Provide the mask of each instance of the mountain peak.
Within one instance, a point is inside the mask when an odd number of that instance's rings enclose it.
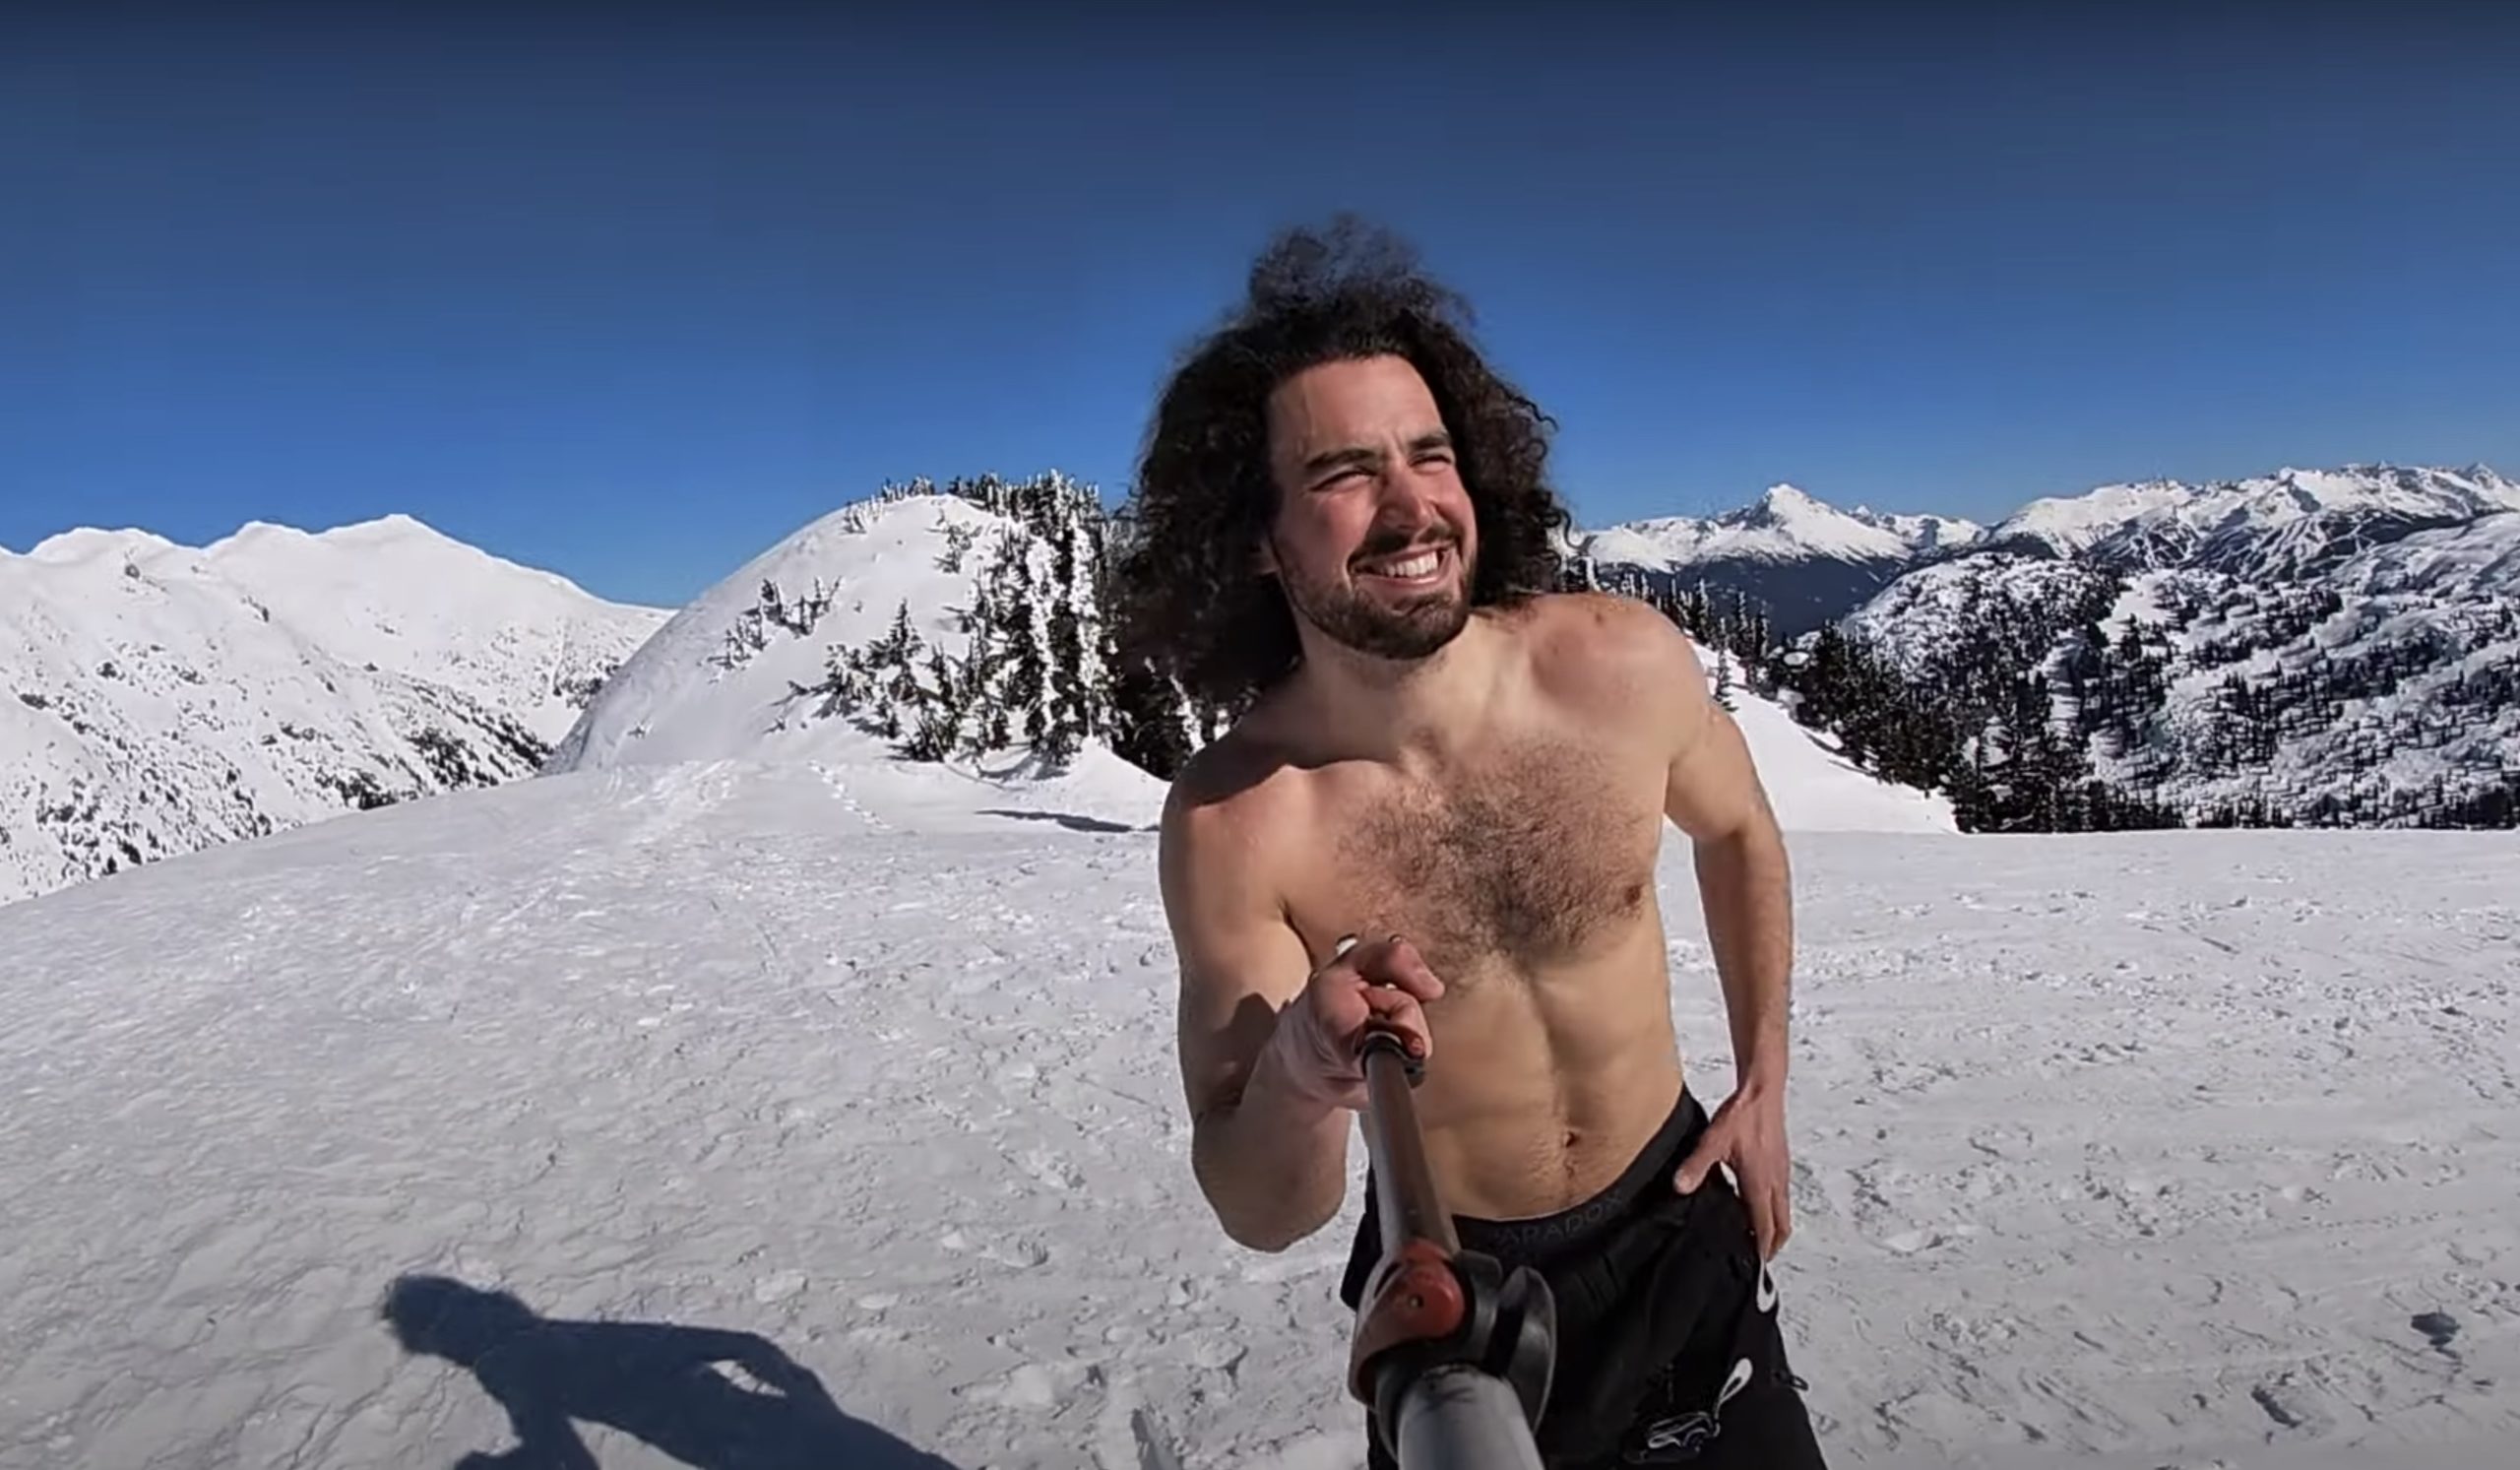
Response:
[[[1750,504],[1715,519],[1731,524],[1754,524],[1787,527],[1815,524],[1847,517],[1846,512],[1790,482],[1778,482],[1769,486]]]
[[[52,562],[71,562],[113,553],[154,553],[177,548],[174,543],[155,533],[135,528],[106,529],[92,527],[79,527],[48,537],[32,547],[25,557],[31,560]]]
[[[395,511],[362,521],[344,524],[316,534],[317,539],[356,542],[407,539],[453,543],[456,540],[407,512]]]

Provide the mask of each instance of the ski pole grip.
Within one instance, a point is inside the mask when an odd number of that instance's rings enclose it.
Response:
[[[1423,1060],[1410,1054],[1404,1036],[1396,1030],[1369,1023],[1357,1045],[1359,1063],[1370,1079],[1377,1057],[1386,1057],[1397,1062],[1413,1089],[1422,1081],[1424,1072]]]

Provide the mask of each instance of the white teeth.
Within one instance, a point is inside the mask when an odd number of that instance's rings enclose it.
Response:
[[[1370,569],[1378,575],[1400,578],[1412,578],[1431,574],[1438,562],[1438,552],[1428,551],[1400,561],[1383,563]]]

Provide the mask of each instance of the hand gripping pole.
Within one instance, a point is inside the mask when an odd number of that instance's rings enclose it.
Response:
[[[1369,1096],[1363,1117],[1383,1250],[1360,1299],[1349,1372],[1349,1392],[1370,1409],[1373,1436],[1405,1470],[1543,1470],[1533,1435],[1547,1397],[1554,1358],[1554,1304],[1545,1282],[1526,1266],[1504,1274],[1492,1256],[1463,1249],[1433,1182],[1410,1095],[1423,1073],[1396,1034],[1370,1029],[1359,1049]]]

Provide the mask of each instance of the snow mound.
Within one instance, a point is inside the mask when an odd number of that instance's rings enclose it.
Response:
[[[821,682],[834,648],[872,642],[907,605],[914,630],[929,642],[957,640],[952,611],[972,591],[971,559],[952,570],[945,554],[954,536],[1007,536],[1010,523],[976,503],[948,494],[914,494],[889,500],[854,502],[818,519],[752,558],[676,612],[622,666],[560,742],[549,763],[553,772],[728,758],[810,758],[827,752],[856,757],[873,745],[842,722],[798,719],[796,688]],[[793,607],[803,631],[763,614],[765,587],[776,589],[781,608]],[[809,620],[800,605],[827,593],[829,607]]]
[[[983,575],[1009,551],[1045,561],[1045,539],[1020,517],[961,493],[912,491],[852,503],[817,520],[748,561],[672,616],[620,670],[553,751],[550,773],[718,760],[802,762],[824,771],[890,826],[938,831],[1010,806],[1085,824],[1143,827],[1160,817],[1164,784],[1088,737],[1071,757],[1047,763],[1032,754],[1017,718],[997,747],[939,760],[905,759],[899,737],[873,733],[832,685],[837,658],[905,627],[923,647],[957,659],[972,646],[961,615],[974,609]],[[1040,483],[1044,494],[1066,499],[1084,491],[1054,474]]]

